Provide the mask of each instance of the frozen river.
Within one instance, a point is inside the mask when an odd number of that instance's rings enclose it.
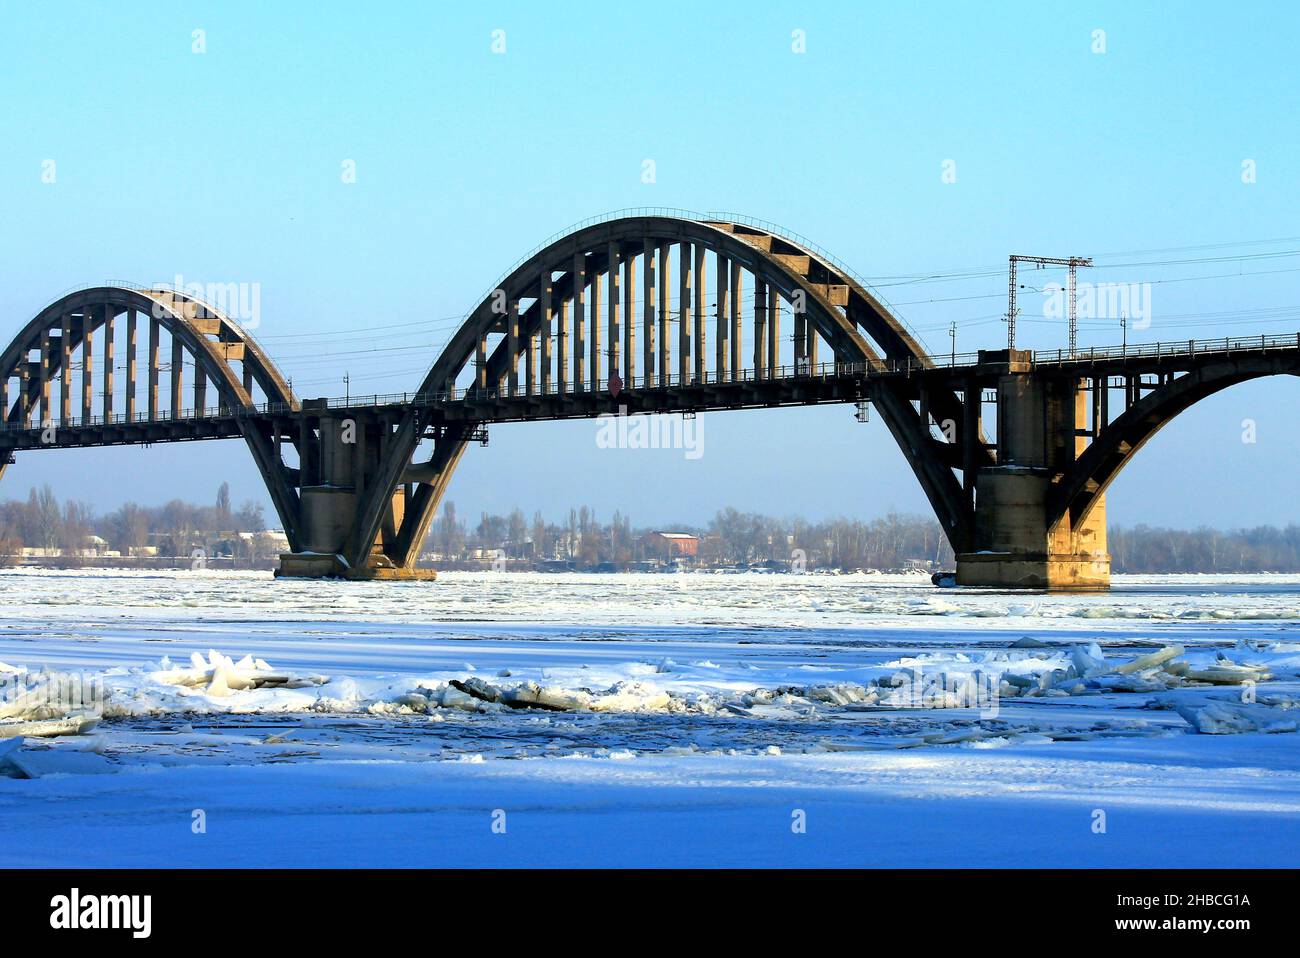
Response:
[[[100,719],[77,735],[0,739],[1,865],[1061,865],[1292,865],[1300,833],[1300,577],[1118,577],[1110,594],[1070,596],[940,590],[916,576],[444,574],[436,583],[333,583],[203,571],[159,574],[21,570],[0,573],[0,737],[28,723]],[[63,707],[48,694],[72,677],[95,693],[86,708]]]

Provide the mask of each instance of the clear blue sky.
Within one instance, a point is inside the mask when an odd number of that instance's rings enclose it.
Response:
[[[1096,255],[1095,280],[1152,283],[1152,325],[1130,341],[1300,331],[1300,247],[1300,74],[1295,61],[1300,21],[1293,4],[649,4],[527,4],[3,3],[0,7],[0,304],[6,338],[67,287],[111,278],[260,283],[261,337],[304,395],[339,395],[346,369],[354,392],[414,388],[450,327],[521,253],[576,220],[612,209],[651,205],[737,211],[777,221],[825,246],[880,288],[937,351],[956,320],[959,350],[996,346],[1003,339],[1007,253]],[[464,513],[517,505],[556,514],[573,502],[629,511],[637,523],[704,519],[722,506],[815,516],[927,509],[909,469],[881,423],[856,424],[848,407],[705,416],[705,455],[596,448],[593,423],[497,427],[488,449],[471,448],[449,493]],[[1300,383],[1288,378],[1241,386],[1203,404],[1165,429],[1111,488],[1111,521],[1231,525],[1300,519],[1294,485]],[[45,481],[106,511],[125,500],[210,499],[225,478],[238,499],[266,499],[246,450],[236,442],[25,455],[6,475],[0,497]],[[1063,346],[1063,324],[1042,319],[1040,295],[1025,296],[1020,345]],[[1081,329],[1082,344],[1118,342],[1118,323],[1100,320]],[[1256,420],[1258,442],[1241,442],[1241,419]],[[654,159],[658,182],[642,183],[642,160]],[[356,161],[357,183],[341,182],[342,161]],[[806,53],[791,52],[793,30],[806,31]],[[193,30],[205,30],[206,53],[192,53]],[[492,53],[492,31],[505,31],[506,53]],[[1243,161],[1255,161],[1256,183],[1242,183]],[[955,161],[956,183],[942,182],[943,161]],[[53,159],[57,181],[42,183],[43,162]],[[1097,30],[1105,30],[1105,53],[1091,52]]]

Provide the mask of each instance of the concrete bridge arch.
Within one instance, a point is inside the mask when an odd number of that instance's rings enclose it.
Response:
[[[237,436],[244,438],[268,487],[275,510],[293,549],[301,546],[301,512],[295,470],[284,463],[280,450],[283,439],[296,445],[297,436],[285,434],[265,412],[278,410],[283,425],[295,415],[299,404],[276,365],[247,331],[215,307],[188,293],[171,289],[109,284],[71,291],[44,308],[20,330],[0,355],[0,428],[31,448],[59,448]],[[0,477],[10,463],[11,451],[0,459]]]
[[[752,374],[759,383],[780,365],[785,351],[780,317],[790,315],[793,372],[820,366],[822,360],[864,371],[907,369],[918,374],[934,365],[909,331],[863,284],[829,258],[776,231],[733,220],[654,213],[614,218],[582,227],[543,246],[512,269],[469,315],[435,360],[415,395],[480,401],[487,410],[498,399],[535,397],[539,418],[554,417],[557,406],[573,416],[594,416],[649,395],[644,411],[668,408],[671,391],[713,385],[729,388]],[[454,470],[483,420],[438,424],[435,410],[415,404],[384,440],[387,449],[366,483],[372,494],[340,506],[357,517],[345,537],[347,566],[410,569]],[[874,403],[901,448],[954,546],[965,548],[972,538],[971,496],[954,470],[990,461],[983,443],[976,439],[966,460],[928,423],[949,420],[959,423],[957,440],[980,425],[963,414],[963,396],[939,383],[922,397],[919,378],[874,381],[858,398]],[[416,458],[416,449],[432,430],[436,437],[429,458]],[[741,290],[753,290],[753,309],[740,309]],[[740,354],[743,337],[751,341],[753,357]]]

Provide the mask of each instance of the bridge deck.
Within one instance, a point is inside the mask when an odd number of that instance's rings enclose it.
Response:
[[[584,418],[610,414],[683,413],[854,402],[869,399],[873,381],[912,380],[940,386],[991,386],[1008,370],[1006,351],[987,352],[930,357],[928,362],[832,363],[800,367],[778,366],[762,377],[747,369],[721,380],[708,371],[703,378],[670,376],[664,384],[649,376],[620,385],[616,395],[606,383],[596,390],[589,382],[580,390],[553,384],[548,391],[501,388],[473,388],[437,393],[395,393],[310,400],[305,407],[309,413],[364,411],[399,419],[412,407],[427,409],[429,423],[498,423]],[[239,421],[251,418],[288,427],[305,409],[281,402],[237,408],[223,406],[185,410],[151,419],[146,414],[72,418],[51,423],[15,422],[0,424],[0,451],[240,438]],[[1300,347],[1300,333],[1197,341],[1167,342],[1078,351],[1073,357],[1064,351],[1036,351],[1020,371],[1093,380],[1104,379],[1108,388],[1123,388],[1130,379],[1168,374],[1249,356],[1295,353]]]

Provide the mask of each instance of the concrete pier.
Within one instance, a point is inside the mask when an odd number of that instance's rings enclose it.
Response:
[[[1108,588],[1110,557],[1107,551],[1104,495],[1099,498],[1081,525],[1073,529],[1068,511],[1052,526],[1049,507],[1050,491],[1086,448],[1091,431],[1086,381],[1067,378],[1044,378],[1031,375],[1032,356],[1027,350],[980,352],[980,365],[1001,363],[1006,369],[997,379],[997,464],[979,470],[975,492],[975,549],[957,555],[957,580],[960,585],[1023,589],[1100,590]]]
[[[375,415],[353,410],[333,410],[322,400],[307,400],[302,405],[305,438],[301,447],[310,451],[299,466],[304,484],[300,487],[301,519],[301,551],[281,554],[277,577],[407,580],[430,580],[436,578],[434,570],[396,565],[384,550],[393,546],[404,519],[407,496],[406,483],[399,484],[382,519],[377,540],[361,565],[350,564],[345,557],[354,552],[355,525],[361,493],[379,469],[379,457],[388,424]]]

